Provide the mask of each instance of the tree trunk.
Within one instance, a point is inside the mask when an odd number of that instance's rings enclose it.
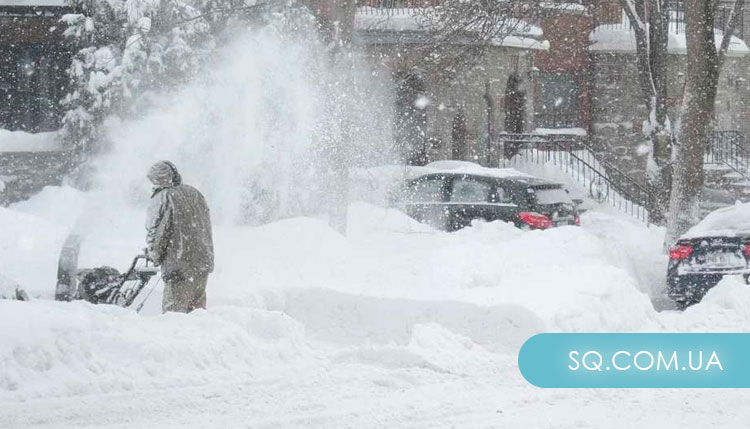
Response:
[[[665,244],[670,246],[675,241],[700,219],[700,200],[703,181],[703,153],[707,143],[709,131],[714,118],[714,105],[717,91],[719,67],[718,55],[714,41],[714,2],[709,0],[687,0],[687,78],[685,91],[683,98],[681,122],[677,143],[672,193],[670,201],[670,213]]]
[[[647,167],[648,178],[652,196],[648,203],[651,222],[661,224],[666,220],[664,215],[668,208],[672,174],[672,132],[667,113],[667,72],[668,12],[666,8],[666,0],[620,0],[619,2],[631,22],[635,37],[638,80],[644,105],[649,113],[645,121],[648,125],[648,138],[652,148]]]
[[[451,154],[451,160],[465,160],[466,158],[468,133],[465,115],[463,109],[459,108],[453,119],[451,137],[452,141]]]
[[[653,85],[652,90],[653,94],[649,102],[649,108],[650,138],[652,146],[653,171],[649,176],[655,200],[651,205],[651,221],[658,224],[662,224],[666,221],[665,214],[669,205],[670,191],[672,183],[672,132],[667,113],[667,73],[668,13],[663,0],[651,0],[649,18],[649,44],[650,74]]]

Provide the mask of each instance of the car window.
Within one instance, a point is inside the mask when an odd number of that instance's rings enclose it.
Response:
[[[573,204],[572,200],[566,191],[562,188],[548,188],[546,189],[536,189],[534,192],[536,199],[537,203],[545,205],[565,203],[563,204]]]
[[[456,178],[453,182],[453,191],[451,195],[451,202],[488,202],[491,189],[491,185],[487,182],[464,178]]]
[[[422,179],[413,184],[407,191],[407,200],[411,202],[439,202],[443,201],[442,191],[444,182],[442,178],[432,178],[430,179]]]
[[[497,186],[495,196],[494,202],[499,203],[507,204],[509,203],[513,203],[512,195],[509,191],[500,186]]]

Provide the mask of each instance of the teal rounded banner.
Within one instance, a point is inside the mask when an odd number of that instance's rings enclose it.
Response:
[[[525,342],[519,353],[518,360],[519,369],[526,380],[535,386],[549,388],[737,388],[750,387],[750,334],[736,333],[546,333],[533,336]]]

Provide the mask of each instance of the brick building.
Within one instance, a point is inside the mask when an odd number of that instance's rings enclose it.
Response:
[[[589,44],[588,35],[592,27],[593,19],[585,6],[576,4],[567,3],[559,5],[548,5],[541,15],[538,24],[549,43],[549,50],[536,52],[534,57],[539,76],[536,80],[535,95],[537,108],[534,115],[534,128],[558,129],[563,128],[582,128],[589,132],[591,117],[591,71],[591,66],[587,48]]]

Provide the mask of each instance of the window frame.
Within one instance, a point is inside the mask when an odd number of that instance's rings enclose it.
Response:
[[[495,184],[484,178],[468,175],[461,175],[459,176],[454,176],[451,181],[448,195],[450,203],[457,204],[489,204],[493,202],[492,200],[496,193]],[[455,186],[458,181],[471,182],[482,184],[487,186],[487,192],[484,201],[454,201],[453,197],[455,192]]]

